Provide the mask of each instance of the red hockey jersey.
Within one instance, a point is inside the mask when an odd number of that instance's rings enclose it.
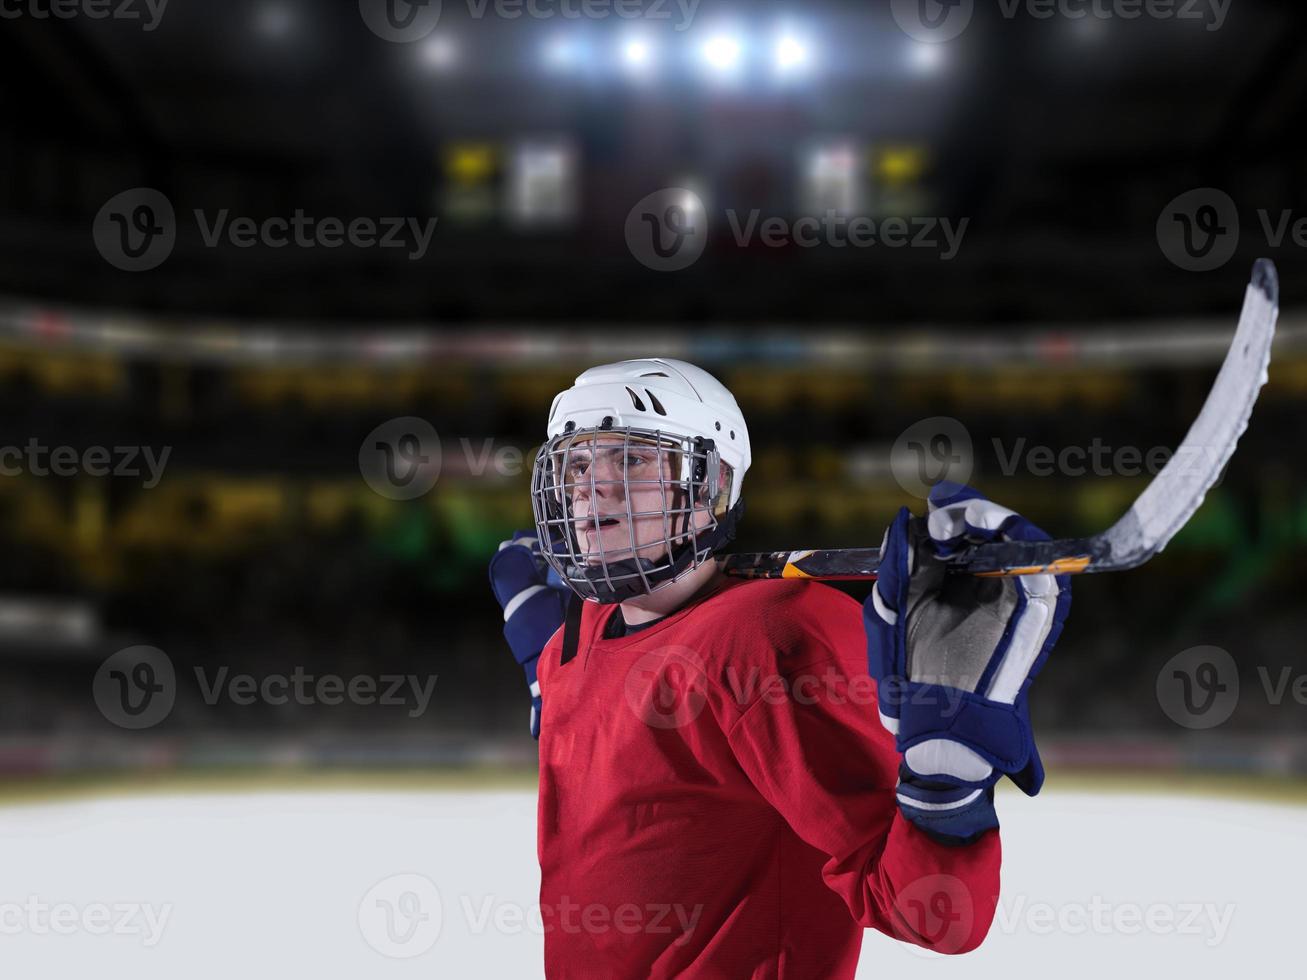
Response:
[[[603,627],[618,607],[584,603],[576,658],[561,665],[562,629],[553,636],[539,662],[543,698],[538,833],[546,973],[549,978],[723,978],[727,980],[837,980],[854,977],[864,926],[943,952],[965,952],[982,942],[992,919],[999,889],[1000,844],[997,830],[961,848],[938,844],[901,816],[894,801],[899,755],[877,718],[874,681],[867,675],[864,631],[858,602],[828,586],[808,581],[722,579],[696,601],[646,629],[618,639],[603,639]]]

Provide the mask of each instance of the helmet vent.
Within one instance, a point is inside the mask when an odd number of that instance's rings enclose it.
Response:
[[[666,373],[662,372],[649,372],[639,375],[639,376],[643,378],[648,377],[660,377],[665,378],[669,377]]]
[[[668,414],[663,406],[656,396],[648,389],[646,387],[645,392],[651,402],[655,412],[660,415],[665,416]]]
[[[627,387],[626,390],[631,399],[633,404],[637,411],[643,412],[646,411],[645,405],[638,396],[631,388]]]

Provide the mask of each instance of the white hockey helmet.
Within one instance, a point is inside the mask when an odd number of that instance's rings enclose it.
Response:
[[[574,386],[555,397],[548,416],[548,439],[536,459],[532,481],[533,506],[543,554],[561,577],[582,597],[610,603],[657,590],[707,561],[730,540],[742,511],[741,486],[751,460],[747,426],[734,397],[724,385],[704,370],[681,360],[649,357],[593,367],[577,377]],[[657,479],[632,479],[625,461],[619,479],[596,480],[594,467],[587,474],[574,462],[604,444],[619,448],[624,461],[632,447],[660,454]],[[594,495],[601,484],[620,484],[621,512],[576,515],[572,506],[577,493]],[[658,510],[632,511],[631,494],[643,486],[671,493]],[[629,538],[624,546],[605,545],[602,523],[624,524]],[[636,523],[660,521],[664,530],[659,541],[637,541]],[[593,543],[583,547],[579,526]]]

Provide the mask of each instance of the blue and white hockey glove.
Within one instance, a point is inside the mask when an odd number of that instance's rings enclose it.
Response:
[[[901,812],[921,828],[948,842],[968,842],[996,824],[992,786],[1006,773],[1027,795],[1036,795],[1045,777],[1031,728],[1027,699],[1029,688],[1060,635],[1070,607],[1070,576],[1042,575],[996,578],[944,574],[948,557],[971,545],[998,540],[1047,540],[1048,535],[1017,514],[990,501],[969,487],[943,482],[931,490],[928,519],[914,518],[905,507],[898,513],[885,536],[876,586],[864,605],[870,674],[877,680],[881,723],[893,734],[903,758],[897,795]]]
[[[543,560],[534,531],[517,531],[510,540],[501,543],[489,566],[490,582],[496,598],[504,610],[504,633],[515,658],[524,669],[532,700],[530,728],[533,737],[539,739],[542,702],[537,670],[539,656],[550,638],[563,622],[571,591]]]

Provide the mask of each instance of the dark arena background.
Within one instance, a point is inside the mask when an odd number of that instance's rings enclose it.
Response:
[[[1077,977],[1163,966],[1184,979],[1279,965],[1291,952],[1302,894],[1287,875],[1307,857],[1307,621],[1301,578],[1307,556],[1307,143],[1307,10],[1255,0],[905,3],[300,0],[0,0],[0,592],[0,973],[13,977],[542,976],[530,702],[485,571],[498,543],[532,524],[529,478],[552,398],[587,366],[644,355],[682,358],[713,372],[739,399],[753,442],[738,551],[875,546],[898,507],[925,508],[914,472],[948,469],[1061,538],[1090,534],[1119,518],[1186,433],[1229,345],[1254,259],[1274,259],[1283,297],[1270,376],[1232,462],[1180,536],[1143,569],[1077,579],[1071,622],[1030,701],[1050,781],[1038,800],[1001,788],[1006,896],[989,941],[969,957],[935,958],[868,932],[860,977],[881,969],[1009,975],[1015,964]],[[416,946],[377,926],[367,909],[390,893],[431,903]],[[128,711],[116,694],[127,680],[148,681],[156,699]],[[660,241],[641,215],[673,213]],[[138,907],[98,929],[97,908]]]

